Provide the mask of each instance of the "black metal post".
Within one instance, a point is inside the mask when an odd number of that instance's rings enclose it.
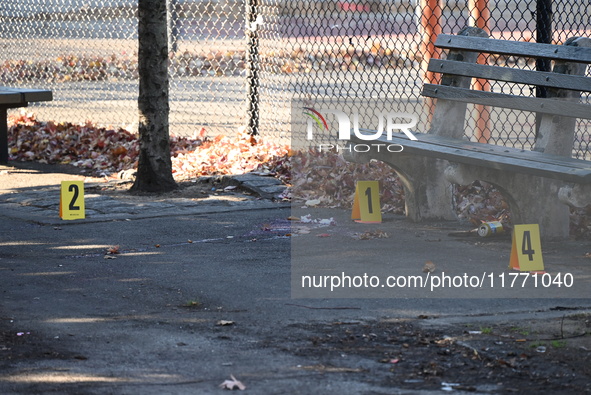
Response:
[[[552,26],[552,0],[537,0],[536,7],[536,42],[540,43],[551,44],[553,31]],[[548,59],[536,58],[536,71],[551,71],[551,61]],[[547,97],[547,88],[538,86],[536,88],[536,97],[540,97],[542,98]],[[541,121],[541,114],[537,113],[536,116],[536,140],[537,138]]]
[[[7,138],[8,140],[7,115],[7,107],[0,107],[0,164],[7,164],[8,160],[8,143]]]
[[[252,135],[259,135],[259,77],[258,73],[260,65],[259,53],[258,27],[258,0],[247,0],[246,5],[246,29],[248,40],[248,60],[247,58],[248,72],[247,80],[248,88],[247,96],[248,106],[247,112],[248,122],[248,133]]]
[[[178,27],[179,21],[179,17],[177,8],[177,4],[178,0],[168,0],[168,20],[169,24],[168,33],[168,51],[176,54],[178,47],[178,41],[179,31]]]
[[[536,13],[536,41],[539,43],[551,44],[553,31],[552,24],[552,0],[537,0]],[[536,62],[536,71],[551,71],[551,63],[549,59],[540,59],[538,58]],[[538,87],[536,93],[536,97],[546,97],[546,89],[544,88]]]

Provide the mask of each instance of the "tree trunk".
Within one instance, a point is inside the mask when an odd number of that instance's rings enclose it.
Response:
[[[131,189],[132,192],[164,192],[176,189],[177,185],[172,176],[172,168],[169,137],[169,95],[167,33],[167,15],[166,0],[139,0],[138,7],[138,37],[139,45],[138,60],[139,82],[139,95],[138,99],[140,150],[138,169],[135,182]]]

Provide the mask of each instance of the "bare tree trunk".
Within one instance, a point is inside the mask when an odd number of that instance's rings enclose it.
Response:
[[[131,189],[132,192],[164,192],[176,189],[177,185],[172,176],[172,166],[170,153],[169,130],[169,86],[167,61],[167,15],[166,0],[139,0],[138,9],[138,37],[139,45],[138,60],[139,82],[139,95],[138,99],[139,117],[140,153],[136,180]]]

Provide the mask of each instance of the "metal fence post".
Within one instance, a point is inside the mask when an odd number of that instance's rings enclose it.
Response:
[[[258,5],[259,0],[246,0],[246,30],[248,42],[247,43],[247,51],[248,55],[247,62],[247,83],[248,87],[247,96],[247,101],[248,133],[252,135],[259,135],[259,70],[260,65],[259,58],[259,51],[258,26],[259,22]]]
[[[430,59],[439,56],[441,52],[435,45],[436,37],[443,32],[441,22],[442,14],[442,10],[439,4],[439,0],[420,0],[422,13],[421,18],[421,27],[420,31],[421,35],[420,51],[422,58],[422,68],[426,81],[433,84],[438,84],[438,74],[427,71],[427,66]],[[427,98],[425,101],[428,116],[430,122],[434,109],[434,103],[433,99]]]
[[[168,51],[176,54],[178,47],[178,20],[179,18],[177,10],[177,4],[178,0],[168,0],[168,14]]]
[[[537,0],[536,5],[536,42],[541,43],[552,44],[552,0]],[[541,71],[551,71],[551,64],[550,60],[537,58],[536,61],[536,70]],[[536,97],[541,97],[543,98],[547,96],[547,88],[538,86],[536,88]],[[539,129],[542,116],[538,112],[536,115],[536,140],[539,134]]]
[[[536,42],[551,44],[553,32],[552,27],[552,0],[537,0],[536,13]],[[551,71],[551,62],[547,59],[537,59],[536,64],[536,70],[541,71]],[[546,97],[546,89],[537,88],[536,96],[541,97]]]

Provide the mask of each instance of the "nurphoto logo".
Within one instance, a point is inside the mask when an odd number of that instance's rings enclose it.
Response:
[[[319,130],[324,133],[331,133],[328,122],[323,114],[330,114],[334,116],[338,123],[338,140],[349,141],[351,138],[351,130],[359,140],[368,141],[374,141],[382,137],[385,131],[387,141],[392,141],[394,131],[401,131],[410,140],[416,141],[417,139],[410,129],[416,126],[418,122],[418,118],[415,114],[396,112],[380,112],[378,115],[378,127],[373,131],[366,129],[360,130],[359,123],[359,114],[357,110],[354,110],[352,116],[353,121],[352,124],[349,115],[340,110],[332,109],[323,109],[319,110],[309,107],[303,107],[303,114],[307,116],[307,123],[306,136],[307,140],[313,140],[315,129]],[[383,147],[390,152],[400,152],[404,149],[402,145],[393,143],[388,144],[380,143],[373,143],[371,144],[352,144],[344,146],[332,144],[319,144],[319,151],[336,149],[337,151],[344,150],[359,152],[366,152],[375,147],[379,152]],[[405,123],[395,122],[401,119],[410,121]]]

